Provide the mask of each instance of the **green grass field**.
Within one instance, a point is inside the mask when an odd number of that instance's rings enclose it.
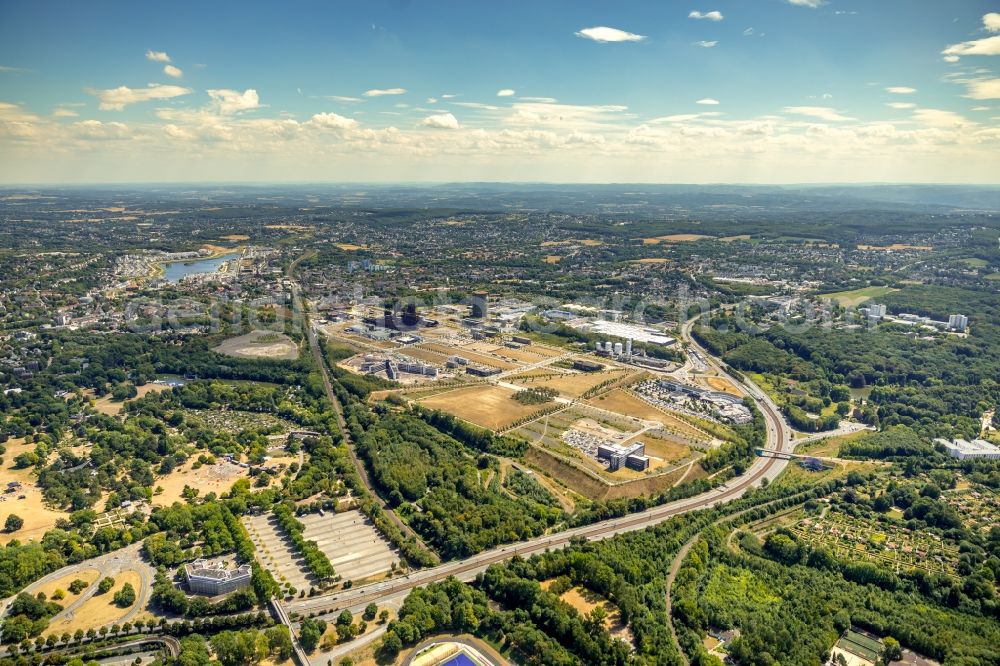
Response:
[[[871,286],[853,290],[824,294],[819,297],[837,301],[840,306],[848,309],[856,307],[867,301],[893,292],[898,290],[889,287],[879,286]]]

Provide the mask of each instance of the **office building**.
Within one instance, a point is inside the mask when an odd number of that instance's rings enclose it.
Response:
[[[948,323],[948,328],[958,331],[965,331],[968,326],[968,320],[967,316],[959,314],[953,314],[949,316]]]
[[[974,458],[979,459],[1000,459],[1000,447],[981,439],[969,441],[962,439],[957,439],[953,441],[949,441],[939,437],[935,442],[942,445],[950,456],[961,460]]]
[[[224,562],[216,562],[200,559],[185,565],[184,569],[189,589],[194,593],[214,596],[228,593],[248,587],[251,581],[251,567],[248,563],[229,570]]]
[[[483,319],[488,318],[489,312],[489,293],[482,291],[473,293],[471,299],[471,308],[470,317],[478,319]]]

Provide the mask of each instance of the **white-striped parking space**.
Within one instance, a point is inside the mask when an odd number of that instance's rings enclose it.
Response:
[[[362,513],[356,510],[339,513],[326,512],[324,516],[317,513],[300,516],[299,520],[306,526],[305,533],[306,538],[316,542],[318,546],[329,558],[337,574],[345,580],[361,580],[388,572],[394,562],[399,562],[399,554]]]

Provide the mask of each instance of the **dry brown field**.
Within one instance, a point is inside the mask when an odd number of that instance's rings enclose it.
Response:
[[[713,390],[728,393],[735,396],[741,396],[744,394],[730,381],[723,377],[705,377],[706,382]]]
[[[40,541],[45,532],[53,528],[58,519],[68,517],[68,513],[49,507],[44,500],[41,489],[36,486],[37,478],[33,468],[14,469],[14,458],[22,453],[34,450],[36,445],[26,443],[21,439],[13,439],[6,442],[7,452],[4,456],[4,462],[0,470],[0,476],[6,489],[6,482],[17,481],[23,485],[16,492],[0,494],[0,526],[9,514],[15,514],[23,519],[24,523],[21,529],[12,533],[0,530],[0,545],[15,539],[25,542],[32,540]]]
[[[480,426],[494,430],[500,429],[513,422],[537,412],[543,405],[524,405],[512,399],[514,391],[503,387],[488,385],[480,385],[450,391],[419,400],[420,404],[431,409],[438,409]]]
[[[523,380],[517,382],[528,388],[535,388],[544,387],[556,389],[562,395],[569,398],[577,398],[591,388],[606,381],[625,377],[629,371],[621,370],[614,370],[606,372],[582,373],[569,374],[549,379],[531,380],[527,381]]]
[[[589,404],[622,414],[650,421],[656,421],[664,425],[666,429],[674,431],[682,436],[700,441],[710,439],[705,433],[680,418],[659,410],[650,404],[623,389],[616,389],[610,392],[588,400]]]
[[[46,636],[51,634],[60,635],[65,632],[73,633],[78,629],[86,630],[92,628],[97,628],[114,623],[122,618],[130,612],[140,597],[141,577],[136,571],[126,571],[114,576],[115,583],[112,589],[102,594],[96,594],[85,602],[72,614],[72,618],[66,617],[52,622],[44,632]],[[131,606],[123,609],[114,603],[113,597],[126,583],[130,583],[137,593],[137,601]]]
[[[153,496],[152,502],[153,506],[168,506],[177,501],[183,501],[182,494],[185,485],[198,489],[200,497],[212,492],[220,495],[228,491],[237,480],[249,476],[249,470],[220,459],[215,465],[202,465],[198,470],[192,469],[197,457],[193,457],[164,476],[156,478],[152,487],[161,487],[163,492]]]

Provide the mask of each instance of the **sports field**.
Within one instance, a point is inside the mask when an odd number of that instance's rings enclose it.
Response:
[[[853,290],[821,294],[820,297],[836,301],[840,306],[848,309],[856,307],[872,299],[880,297],[898,290],[889,287],[879,286],[871,286]]]

